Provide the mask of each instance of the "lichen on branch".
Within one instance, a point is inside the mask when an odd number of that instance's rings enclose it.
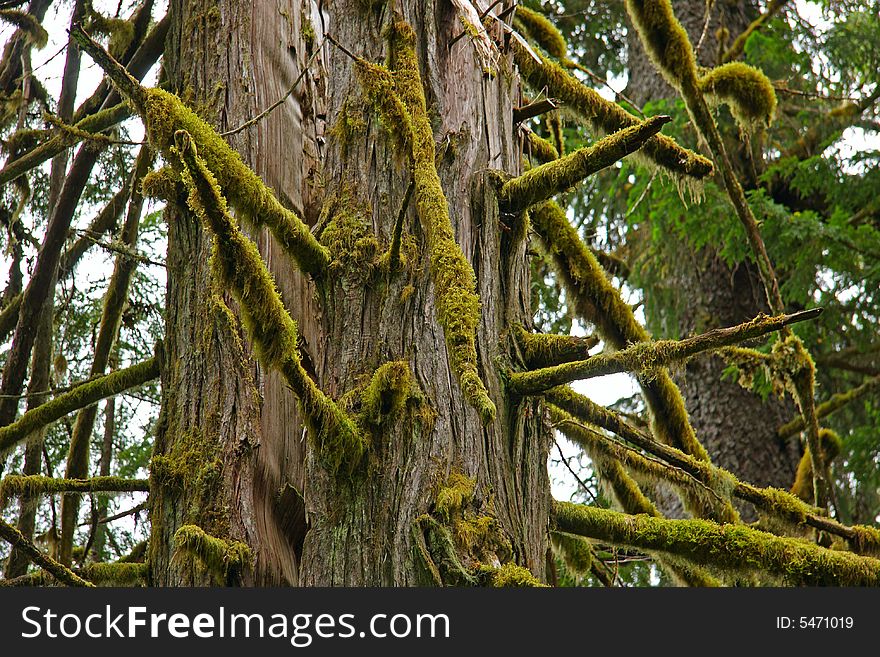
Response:
[[[182,167],[182,180],[189,190],[188,203],[190,208],[204,223],[214,236],[213,263],[217,276],[239,302],[242,320],[253,342],[258,359],[264,366],[278,369],[299,400],[320,460],[331,472],[336,473],[344,466],[350,473],[357,466],[367,447],[365,440],[350,417],[314,383],[302,367],[297,346],[297,326],[285,308],[272,278],[255,245],[241,233],[228,211],[216,179],[204,160],[199,155],[189,133],[179,130],[175,135],[175,154]]]

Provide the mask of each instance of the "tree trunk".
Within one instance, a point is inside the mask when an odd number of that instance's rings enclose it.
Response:
[[[193,216],[179,207],[169,210],[168,294],[163,403],[153,462],[151,566],[155,585],[207,584],[219,576],[186,568],[176,556],[174,534],[182,525],[195,524],[216,537],[248,543],[254,554],[254,568],[224,572],[229,584],[396,585],[464,583],[471,565],[513,561],[544,578],[550,497],[546,465],[549,431],[536,401],[507,398],[500,373],[516,362],[507,328],[530,321],[527,259],[522,234],[500,220],[490,170],[518,173],[523,146],[510,118],[520,90],[506,53],[487,75],[467,34],[450,46],[463,27],[449,0],[396,3],[397,10],[418,36],[416,47],[438,151],[438,167],[457,242],[475,271],[482,312],[476,339],[480,373],[499,412],[487,427],[464,398],[450,364],[443,330],[438,322],[425,238],[412,203],[403,209],[411,177],[410,162],[395,153],[391,134],[401,127],[381,125],[355,75],[352,59],[324,37],[329,32],[338,43],[371,62],[384,62],[390,46],[382,31],[393,17],[389,4],[356,0],[191,1],[171,0],[173,23],[166,52],[166,70],[177,91],[222,131],[236,127],[278,100],[309,64],[295,91],[277,110],[228,140],[243,158],[325,243],[338,243],[329,275],[316,280],[301,274],[267,231],[252,234],[298,327],[302,362],[318,386],[347,409],[358,410],[366,397],[361,392],[379,366],[403,360],[412,376],[401,408],[381,408],[366,456],[352,475],[329,473],[312,452],[298,403],[280,376],[257,365],[232,300],[210,273],[210,239]],[[372,265],[389,244],[402,211],[406,268],[388,275]],[[472,480],[476,488],[451,515],[434,506],[441,489]],[[477,539],[466,531],[480,527]]]
[[[721,377],[727,364],[718,356],[702,355],[690,360],[678,382],[696,432],[715,464],[731,471],[743,480],[761,486],[772,486],[787,489],[792,485],[800,456],[800,447],[795,441],[781,442],[776,435],[776,429],[797,413],[794,404],[771,397],[766,400]],[[681,336],[744,322],[762,312],[769,312],[757,268],[749,261],[729,267],[711,246],[697,252],[680,237],[670,235],[663,238],[676,241],[666,252],[677,254],[667,260],[666,285],[687,301],[674,330]],[[719,51],[718,29],[723,28],[729,32],[727,47],[759,13],[753,2],[724,0],[713,3],[711,18],[697,59],[702,66],[716,65]],[[647,57],[635,31],[629,34],[630,76],[627,92],[640,105],[648,100],[675,96],[675,92],[660,77]],[[695,48],[704,30],[706,3],[701,0],[680,0],[673,3],[676,16],[686,29]],[[657,324],[663,324],[665,309],[647,299],[645,310]],[[751,170],[741,162],[746,148],[728,147],[736,169]],[[679,516],[682,511],[677,499],[667,496],[663,500],[664,511]],[[755,520],[753,508],[741,508],[743,520]],[[690,211],[700,212],[697,204]]]

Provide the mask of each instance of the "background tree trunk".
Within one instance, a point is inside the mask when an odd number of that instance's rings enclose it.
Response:
[[[678,381],[696,432],[715,464],[731,471],[742,479],[760,485],[788,489],[792,484],[801,452],[796,440],[781,442],[776,435],[776,429],[795,415],[796,408],[789,398],[781,401],[772,396],[765,400],[729,380],[721,380],[726,363],[715,355],[701,355],[690,360]],[[664,251],[677,255],[666,260],[667,274],[665,285],[685,301],[683,311],[670,331],[681,336],[744,322],[762,312],[769,312],[757,268],[750,262],[742,262],[730,267],[712,247],[696,251],[680,236],[668,235],[663,238],[675,243]],[[697,53],[699,64],[706,66],[716,65],[719,49],[718,31],[722,27],[729,32],[727,47],[759,13],[755,3],[741,0],[715,0],[702,46]],[[626,92],[638,103],[676,96],[676,92],[663,81],[649,60],[635,31],[630,29],[628,41],[630,77]],[[677,17],[687,31],[695,48],[704,29],[707,4],[701,0],[673,0],[673,6]],[[665,308],[648,298],[645,305],[646,313],[655,325],[668,325]],[[737,170],[748,170],[744,165],[745,149],[740,146],[727,149]],[[664,496],[664,512],[675,516],[684,513],[676,497]],[[755,520],[753,508],[741,508],[745,520]]]
[[[266,231],[253,236],[300,331],[302,359],[317,384],[340,404],[357,408],[360,389],[383,362],[406,361],[414,382],[401,416],[385,424],[352,477],[330,475],[310,452],[297,402],[276,373],[263,371],[252,357],[232,301],[212,279],[209,263],[210,243],[197,221],[181,208],[169,210],[168,296],[162,412],[152,466],[153,477],[151,562],[155,584],[205,584],[211,576],[194,573],[174,558],[173,534],[183,524],[197,524],[213,536],[246,541],[256,555],[254,572],[226,573],[232,584],[399,585],[454,582],[455,572],[442,564],[443,547],[420,519],[431,513],[438,490],[456,473],[476,480],[476,491],[461,519],[492,517],[492,540],[480,546],[456,544],[462,562],[514,561],[544,578],[550,497],[546,466],[549,432],[535,400],[520,402],[505,397],[500,372],[511,364],[509,326],[530,323],[528,269],[524,242],[500,220],[488,169],[518,172],[522,145],[510,119],[518,92],[508,55],[502,55],[494,75],[486,75],[468,37],[449,45],[463,26],[447,0],[399,3],[397,9],[418,34],[416,47],[438,148],[438,166],[457,241],[475,270],[482,307],[477,343],[482,378],[499,410],[496,421],[486,428],[462,396],[437,319],[427,251],[413,204],[405,212],[404,234],[413,235],[408,268],[396,274],[369,273],[370,258],[388,246],[410,182],[410,163],[395,155],[388,132],[400,127],[381,125],[367,102],[348,56],[325,40],[325,33],[368,61],[383,62],[389,51],[382,30],[393,16],[383,2],[286,0],[262,2],[173,0],[166,69],[173,86],[222,131],[239,126],[283,95],[311,59],[307,72],[294,93],[274,112],[229,141],[278,196],[321,235],[339,235],[347,247],[335,254],[332,277],[314,281],[300,274]]]

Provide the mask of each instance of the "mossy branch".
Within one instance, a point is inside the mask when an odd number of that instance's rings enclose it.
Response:
[[[560,557],[569,571],[577,575],[584,576],[590,572],[593,564],[593,553],[591,545],[585,538],[565,532],[551,531],[550,536],[551,544],[554,550]]]
[[[880,382],[880,376],[875,376],[849,391],[832,395],[829,399],[816,407],[816,416],[820,419],[829,415],[842,408],[849,403],[858,399],[876,387]],[[780,439],[787,439],[805,429],[804,417],[800,415],[778,428],[777,434]]]
[[[285,308],[273,280],[254,243],[242,235],[229,213],[215,177],[198,153],[190,135],[184,130],[175,134],[175,153],[183,168],[183,182],[189,190],[188,205],[214,236],[213,262],[219,278],[239,302],[243,322],[253,342],[258,359],[265,367],[278,369],[298,398],[310,429],[310,434],[320,459],[330,471],[335,473],[344,465],[350,472],[360,461],[366,449],[365,441],[352,420],[336,403],[322,392],[302,367],[297,346],[297,326]]]
[[[0,21],[13,25],[27,35],[27,40],[39,49],[44,48],[48,41],[48,33],[35,16],[27,12],[15,9],[0,9]]]
[[[733,474],[721,468],[695,458],[675,448],[656,441],[649,435],[625,422],[619,415],[566,387],[549,390],[545,396],[548,401],[569,413],[580,421],[603,428],[619,436],[633,445],[683,471],[708,486],[720,492],[731,491],[735,497],[752,504],[762,512],[796,526],[806,526],[845,538],[854,552],[880,553],[880,531],[869,527],[844,525],[822,514],[819,510],[786,491],[774,488],[760,488],[738,480]]]
[[[540,63],[535,61],[524,47],[512,40],[511,46],[516,64],[531,87],[538,90],[545,90],[548,95],[559,100],[589,124],[597,134],[612,134],[624,128],[639,124],[641,120],[616,104],[602,97],[599,93],[576,78],[558,64],[542,56]],[[650,167],[662,169],[677,181],[697,183],[714,173],[711,160],[678,145],[673,139],[661,134],[656,134],[647,141],[639,153],[641,161]]]
[[[516,326],[512,329],[520,348],[527,368],[534,369],[546,367],[583,359],[589,356],[589,350],[598,345],[599,339],[593,335],[588,337],[549,334],[533,333],[520,326]]]
[[[53,576],[60,582],[69,586],[94,587],[92,583],[84,579],[66,567],[42,552],[16,528],[0,518],[0,537],[7,541],[10,545],[20,551],[35,564]]]
[[[272,191],[212,127],[175,96],[161,89],[143,87],[96,42],[91,39],[80,27],[72,31],[73,37],[106,73],[123,96],[127,98],[144,121],[148,138],[152,144],[172,166],[179,166],[179,159],[173,151],[175,131],[186,130],[197,145],[201,156],[223,185],[223,190],[231,205],[248,221],[258,227],[267,226],[280,245],[295,261],[301,270],[316,277],[323,273],[330,261],[327,249],[318,242],[304,223],[295,213],[282,205]]]
[[[175,553],[173,558],[181,560],[195,560],[220,581],[226,581],[230,575],[237,575],[253,565],[253,555],[251,549],[244,543],[237,541],[230,541],[209,535],[201,528],[195,525],[184,525],[177,530],[174,536]]]
[[[559,158],[558,148],[549,141],[539,136],[530,130],[525,133],[524,149],[527,155],[543,163],[551,162]]]
[[[495,420],[496,409],[480,376],[477,365],[476,333],[480,320],[480,307],[474,271],[455,239],[447,201],[435,164],[436,147],[415,50],[415,35],[410,25],[397,21],[392,24],[390,32],[394,48],[393,73],[393,89],[387,89],[387,78],[381,75],[376,78],[397,102],[387,98],[378,108],[392,121],[402,112],[405,118],[397,129],[411,128],[409,143],[412,155],[416,210],[426,234],[439,323],[443,328],[453,372],[457,375],[464,397],[477,411],[485,426]],[[376,98],[375,89],[370,96]]]
[[[806,502],[810,502],[814,497],[814,478],[812,470],[813,460],[808,446],[799,462],[794,482],[790,492]],[[842,440],[834,431],[824,428],[819,430],[820,445],[823,453],[822,462],[829,465],[839,454],[842,448]]]
[[[68,414],[157,378],[160,373],[161,357],[157,356],[140,363],[84,383],[44,404],[27,412],[15,422],[0,429],[0,456],[4,455],[28,437],[33,432],[52,423]]]
[[[677,341],[665,340],[638,343],[620,351],[607,354],[598,354],[587,359],[525,372],[511,373],[508,387],[517,394],[526,395],[539,394],[551,388],[580,379],[626,372],[640,372],[650,377],[658,369],[683,362],[697,354],[717,349],[760,336],[796,322],[814,318],[822,312],[817,308],[788,315],[769,317],[762,314],[750,321],[733,327],[714,329],[706,333]]]
[[[622,298],[619,291],[614,287],[591,251],[587,248],[559,205],[554,202],[549,202],[530,213],[531,222],[552,259],[561,281],[579,316],[595,325],[600,335],[612,348],[623,349],[632,343],[649,341],[649,334],[636,319],[632,309]],[[651,378],[639,381],[651,414],[654,433],[665,443],[676,446],[708,462],[708,455],[698,440],[691,424],[680,392],[668,373],[661,371],[653,374]]]
[[[150,488],[149,481],[144,479],[129,479],[112,476],[103,476],[86,479],[72,479],[56,478],[39,475],[7,475],[0,483],[0,508],[4,501],[13,496],[34,496],[42,494],[61,493],[136,492],[149,492]]]
[[[880,560],[824,548],[800,539],[780,537],[740,525],[721,525],[705,520],[669,520],[644,515],[632,516],[605,509],[556,501],[553,506],[553,524],[559,530],[619,545],[676,555],[698,564],[736,571],[769,571],[792,585],[880,586]]]
[[[568,189],[585,178],[611,165],[638,150],[672,118],[660,114],[614,133],[589,146],[582,148],[557,160],[533,168],[521,175],[506,182],[498,193],[502,211],[517,213]]]

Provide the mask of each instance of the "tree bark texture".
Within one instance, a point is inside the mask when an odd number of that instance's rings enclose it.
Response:
[[[254,550],[254,570],[228,574],[229,583],[252,585],[403,585],[451,583],[440,564],[442,548],[422,520],[433,513],[437,492],[458,474],[476,481],[474,495],[467,503],[469,518],[491,517],[510,546],[496,555],[500,561],[512,560],[544,578],[550,496],[546,465],[550,432],[535,400],[519,401],[505,395],[501,373],[518,363],[508,327],[530,322],[528,267],[525,244],[498,211],[492,169],[517,174],[523,145],[512,123],[512,108],[520,102],[517,78],[505,52],[487,75],[468,37],[449,45],[463,27],[449,0],[396,3],[396,9],[418,34],[416,48],[437,147],[437,165],[458,244],[475,271],[482,312],[476,340],[481,375],[498,410],[497,419],[486,427],[463,396],[449,362],[443,330],[437,322],[427,249],[413,202],[404,211],[406,266],[399,272],[377,273],[343,252],[317,281],[301,274],[267,231],[252,234],[299,329],[303,364],[317,384],[343,407],[357,409],[362,388],[383,362],[406,361],[413,381],[403,412],[373,437],[364,460],[351,476],[331,475],[312,454],[298,403],[278,374],[257,365],[230,296],[212,279],[209,238],[195,218],[181,208],[169,209],[168,291],[163,404],[153,461],[151,566],[155,585],[210,584],[210,576],[182,567],[172,539],[180,526],[195,523],[211,535],[245,542]],[[385,62],[390,47],[383,30],[394,16],[388,5],[357,0],[171,1],[173,22],[166,50],[166,70],[178,93],[222,131],[237,127],[280,98],[308,66],[294,93],[271,114],[228,140],[243,158],[320,237],[355,216],[359,236],[374,236],[379,248],[387,250],[411,180],[410,162],[395,152],[390,134],[401,127],[381,125],[356,76],[352,59],[324,37],[328,33],[345,48],[372,62]],[[465,565],[488,557],[460,550]]]

